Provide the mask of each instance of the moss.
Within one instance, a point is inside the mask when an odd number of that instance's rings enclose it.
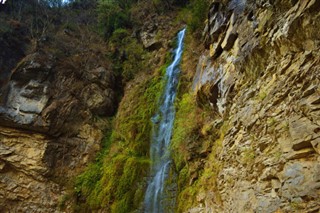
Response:
[[[110,57],[113,62],[113,68],[120,77],[126,82],[133,79],[136,75],[138,73],[141,71],[147,70],[147,62],[150,54],[143,48],[142,44],[138,42],[138,40],[132,37],[130,31],[120,28],[115,30],[112,35],[109,41],[109,46],[112,51]]]
[[[258,97],[260,101],[262,101],[266,98],[267,94],[266,92],[262,91],[260,93],[259,91]]]
[[[63,195],[59,198],[58,204],[59,210],[64,210],[66,207],[67,202],[71,200],[72,198],[72,193],[68,193]]]
[[[282,152],[282,151],[278,149],[278,150],[273,153],[272,152],[272,157],[274,157],[276,161],[280,161],[281,158],[283,153]]]
[[[305,209],[305,204],[304,206],[303,202],[295,201],[291,201],[289,204],[292,210],[296,211],[300,211],[304,209]]]
[[[119,107],[118,113],[114,121],[112,133],[109,133],[105,140],[105,145],[103,150],[98,156],[96,162],[90,165],[85,172],[78,177],[76,181],[76,192],[83,202],[88,207],[85,211],[104,208],[106,211],[119,213],[124,212],[130,212],[138,208],[143,199],[145,188],[145,183],[143,183],[143,177],[147,176],[150,167],[149,152],[150,135],[152,126],[151,119],[155,112],[164,87],[164,81],[161,70],[154,75],[141,77],[142,79],[137,80],[136,84],[132,83],[131,89],[127,91]],[[80,201],[78,208],[82,205]]]
[[[251,147],[247,147],[249,148],[245,148],[242,153],[242,160],[241,158],[242,163],[248,164],[252,164],[254,161],[256,156],[253,148]]]
[[[198,183],[194,183],[193,185],[185,188],[179,193],[178,200],[178,207],[177,205],[178,212],[184,212],[192,207],[196,198],[196,197],[198,190]]]
[[[220,202],[221,200],[219,193],[217,193],[217,185],[216,180],[220,171],[222,167],[222,164],[217,157],[221,150],[222,145],[224,138],[224,136],[230,127],[228,122],[224,122],[223,124],[219,126],[219,129],[213,130],[213,134],[209,135],[208,140],[214,140],[210,153],[206,160],[206,164],[204,168],[198,171],[199,174],[197,179],[193,183],[190,173],[192,170],[192,162],[185,162],[184,166],[179,172],[178,184],[179,192],[177,204],[177,212],[184,212],[193,207],[197,202],[197,194],[198,194],[204,191],[215,191],[214,198],[215,202]],[[198,139],[198,143],[206,142],[206,140],[202,140]],[[219,137],[215,139],[217,134]],[[202,125],[206,127],[206,124]]]
[[[181,98],[176,100],[176,116],[174,126],[172,139],[171,143],[171,147],[176,168],[178,172],[178,192],[177,208],[179,213],[185,210],[192,206],[197,190],[197,183],[193,183],[190,187],[190,169],[188,161],[190,155],[191,155],[188,145],[197,141],[197,136],[199,132],[201,120],[199,115],[201,114],[195,102],[195,97],[189,93],[184,93]]]
[[[176,107],[177,111],[174,125],[173,134],[171,144],[171,148],[175,154],[173,156],[175,163],[176,167],[178,171],[182,169],[186,163],[186,160],[188,156],[188,149],[187,151],[188,140],[191,140],[193,134],[198,128],[198,121],[197,123],[198,117],[197,109],[195,99],[192,94],[187,93],[182,96],[182,98],[176,102]]]

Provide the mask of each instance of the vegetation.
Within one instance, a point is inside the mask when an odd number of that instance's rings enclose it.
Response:
[[[227,122],[224,123],[220,122],[211,122],[220,119],[209,106],[199,106],[196,100],[196,95],[191,91],[193,75],[196,68],[195,54],[199,49],[199,44],[195,42],[194,35],[190,30],[187,36],[184,54],[182,62],[182,74],[180,78],[179,87],[176,102],[176,114],[171,145],[174,161],[178,175],[178,183],[177,212],[186,212],[197,203],[197,195],[208,190],[213,190],[217,187],[215,181],[222,165],[218,159],[218,155],[221,149],[224,136],[229,127]],[[215,201],[219,202],[220,199],[219,194],[215,194]],[[192,17],[190,12],[187,7],[182,13],[186,12]],[[203,164],[204,160],[207,164]]]
[[[113,34],[109,40],[109,46],[112,51],[110,57],[113,62],[113,69],[117,75],[121,76],[124,82],[128,82],[128,81],[133,79],[139,71],[143,71],[147,69],[146,64],[149,57],[149,53],[145,50],[143,48],[141,43],[138,43],[137,39],[131,37],[129,31],[125,29],[120,28],[115,30]]]
[[[150,120],[157,107],[158,100],[162,93],[164,81],[159,73],[151,77],[146,76],[140,83],[135,84],[131,90],[127,93],[120,104],[119,111],[115,119],[114,128],[109,137],[106,137],[104,149],[97,159],[95,163],[89,166],[87,170],[76,179],[76,191],[78,195],[83,202],[79,204],[78,208],[89,210],[103,208],[110,212],[128,212],[138,208],[144,196],[145,184],[142,177],[146,177],[149,170],[149,143],[152,124]]]
[[[189,30],[193,33],[198,37],[201,37],[201,35],[208,12],[211,1],[209,0],[190,0],[188,5],[180,11],[180,13],[178,17],[178,19],[182,20],[187,23]]]
[[[217,191],[217,185],[216,180],[219,172],[222,166],[221,162],[217,159],[218,153],[219,155],[221,149],[224,136],[228,128],[228,123],[224,123],[219,129],[215,129],[211,131],[211,134],[204,138],[198,138],[196,142],[200,144],[209,144],[208,150],[210,150],[210,154],[206,158],[206,163],[203,168],[199,168],[196,159],[194,159],[191,161],[185,161],[184,167],[179,170],[179,179],[178,183],[179,189],[177,211],[180,212],[184,212],[193,207],[197,202],[197,195],[202,192],[211,191]],[[215,202],[220,202],[220,195],[215,192],[214,197]],[[189,154],[194,154],[195,150],[188,150]]]
[[[147,6],[145,7],[143,13],[148,12],[145,10],[154,11],[159,13],[164,12],[169,9],[171,9],[175,6],[181,6],[186,4],[187,0],[153,0],[151,1],[147,0],[143,0],[140,2],[136,0],[116,0],[118,1],[110,0],[100,0],[98,6],[98,14],[99,26],[101,31],[106,38],[111,37],[116,30],[120,28],[132,28],[134,24],[141,24],[142,26],[145,20],[138,20],[138,23],[136,22],[137,20],[134,16],[139,15],[135,13],[140,10],[136,7],[143,5]]]
[[[115,30],[119,29],[120,28],[128,28],[131,26],[130,17],[130,9],[131,5],[136,1],[134,0],[122,0],[116,1],[104,0],[100,0],[98,6],[98,16],[99,26],[102,33],[104,34],[105,38],[107,38],[111,36]]]
[[[116,30],[120,28],[125,29],[130,29],[136,24],[141,25],[145,24],[143,20],[138,20],[140,19],[136,17],[141,17],[141,13],[145,13],[149,11],[154,11],[157,13],[164,13],[170,10],[174,10],[178,8],[181,12],[179,18],[181,20],[188,24],[189,28],[193,33],[199,30],[201,35],[202,30],[205,21],[207,17],[207,14],[211,1],[209,0],[151,0],[153,1],[145,0],[140,1],[134,0],[120,0],[116,1],[106,0],[100,0],[98,6],[98,14],[99,28],[101,33],[107,38],[111,37]],[[143,8],[144,11],[142,11],[138,8]],[[199,32],[196,33],[199,35]]]
[[[186,163],[188,156],[189,152],[186,146],[193,140],[194,140],[197,135],[199,127],[198,115],[199,111],[196,106],[195,99],[191,94],[187,93],[182,96],[181,100],[178,100],[176,106],[177,111],[175,121],[172,140],[171,145],[172,143],[172,149],[174,149],[176,154],[173,156],[178,171],[182,169]]]
[[[129,85],[113,122],[113,129],[106,131],[101,150],[97,157],[75,181],[75,196],[77,203],[74,210],[88,212],[97,209],[102,209],[108,212],[129,212],[139,207],[143,198],[146,184],[142,179],[148,175],[149,169],[149,146],[151,130],[151,124],[150,119],[156,111],[165,81],[163,78],[166,64],[152,76],[139,72],[148,70],[147,62],[151,56],[142,46],[136,37],[132,36],[133,27],[143,25],[144,20],[138,20],[135,16],[141,12],[137,5],[142,3],[146,4],[145,11],[149,8],[159,14],[164,13],[168,10],[178,10],[185,7],[180,18],[188,24],[191,31],[195,32],[202,27],[205,20],[209,1],[193,0],[154,0],[150,1],[124,0],[113,1],[107,0],[92,1],[88,0],[75,0],[64,7],[61,0],[38,1],[34,0],[18,1],[8,1],[4,9],[12,12],[13,23],[5,22],[0,29],[0,34],[9,34],[13,32],[11,24],[19,26],[27,25],[28,42],[33,44],[29,51],[35,52],[40,50],[53,55],[57,60],[57,70],[63,70],[66,76],[74,74],[80,78],[84,76],[84,72],[94,68],[98,65],[106,67],[110,66],[122,82],[118,81],[120,91],[125,82]],[[190,81],[190,77],[182,82],[183,93],[178,94],[177,109],[177,116],[172,143],[172,149],[175,153],[174,158],[179,175],[179,182],[180,198],[194,195],[197,189],[185,187],[190,179],[190,168],[188,162],[191,153],[186,144],[198,141],[198,136],[206,115],[196,105],[194,96],[186,91],[189,86],[186,82]],[[61,198],[60,207],[65,208],[69,195]],[[94,33],[99,31],[107,42],[105,42]],[[72,86],[75,91],[84,85]]]

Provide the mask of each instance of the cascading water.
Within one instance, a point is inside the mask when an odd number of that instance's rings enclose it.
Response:
[[[164,200],[167,195],[164,193],[165,184],[170,168],[171,159],[170,157],[169,148],[175,114],[174,102],[176,95],[179,73],[179,65],[183,50],[183,41],[186,29],[184,29],[178,33],[178,42],[177,47],[174,52],[174,61],[167,67],[166,72],[167,81],[160,107],[158,112],[152,119],[154,130],[152,137],[150,154],[151,152],[151,160],[153,164],[151,170],[152,177],[148,184],[144,202],[144,209],[145,213],[156,213],[171,212],[167,208],[165,211],[165,204]]]

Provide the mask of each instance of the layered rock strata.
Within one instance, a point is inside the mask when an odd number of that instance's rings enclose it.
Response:
[[[320,136],[320,63],[319,59],[320,39],[319,34],[320,2],[315,0],[305,1],[256,1],[234,0],[232,1],[214,1],[211,6],[208,23],[204,33],[206,45],[209,49],[200,58],[193,86],[199,103],[211,105],[212,109],[220,114],[221,119],[228,127],[223,139],[222,146],[215,159],[220,162],[221,166],[216,183],[218,189],[208,189],[196,195],[199,205],[189,212],[318,212],[320,208],[320,154],[319,150]],[[208,160],[205,167],[210,170],[213,163]]]

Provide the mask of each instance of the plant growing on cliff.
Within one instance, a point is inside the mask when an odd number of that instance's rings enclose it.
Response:
[[[188,24],[189,30],[194,33],[196,34],[196,36],[200,37],[204,26],[205,21],[207,17],[208,12],[211,1],[209,0],[191,0],[187,6],[183,9],[181,11],[178,17],[178,19],[182,20]]]
[[[127,28],[131,27],[132,21],[131,23],[130,11],[132,4],[136,2],[136,0],[116,0],[118,1],[110,0],[100,0],[98,6],[98,18],[100,30],[106,38],[108,38],[112,35],[114,31],[120,28]]]
[[[171,145],[172,143],[172,148],[176,154],[174,156],[176,166],[178,171],[181,170],[186,162],[188,152],[186,147],[192,137],[193,133],[198,129],[198,124],[197,120],[198,115],[196,106],[195,99],[191,94],[187,93],[182,96],[181,100],[178,100],[176,105],[177,111],[175,120],[172,140]]]
[[[144,50],[142,46],[136,39],[132,38],[129,31],[125,29],[120,28],[115,30],[109,40],[109,45],[112,52],[110,56],[113,62],[113,67],[117,75],[121,76],[124,82],[128,82],[128,81],[133,79],[138,72],[143,71],[147,69],[146,62],[148,60],[149,56],[148,52]]]
[[[142,81],[132,85],[132,88],[127,92],[120,105],[118,113],[115,119],[113,131],[108,140],[105,150],[98,161],[92,165],[81,175],[77,178],[76,185],[76,191],[83,203],[80,202],[78,208],[87,208],[88,211],[94,209],[104,209],[108,212],[121,213],[126,213],[138,208],[143,199],[145,187],[142,177],[146,176],[149,169],[149,143],[152,124],[150,120],[156,110],[158,101],[162,93],[164,81],[159,73],[153,76],[145,76]]]

